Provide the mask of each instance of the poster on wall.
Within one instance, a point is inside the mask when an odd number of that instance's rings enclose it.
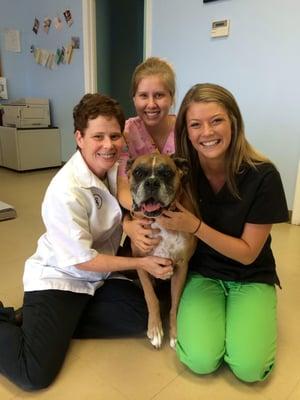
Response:
[[[12,29],[6,29],[4,34],[5,48],[6,51],[15,52],[21,52],[20,35],[20,31]]]

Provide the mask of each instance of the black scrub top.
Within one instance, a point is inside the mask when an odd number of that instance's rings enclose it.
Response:
[[[240,238],[246,223],[259,224],[273,224],[288,221],[288,210],[283,187],[279,173],[271,163],[264,163],[253,167],[247,166],[243,168],[242,172],[236,175],[236,181],[240,199],[235,198],[229,191],[226,183],[218,193],[214,193],[202,170],[199,176],[198,189],[200,211],[203,221],[209,226],[225,234],[235,237]],[[198,240],[197,248],[190,262],[189,271],[197,272],[206,277],[228,281],[251,282],[274,284],[280,285],[276,271],[275,262],[271,248],[271,234],[266,242],[257,258],[252,264],[246,265],[227,257],[216,251],[202,241]]]

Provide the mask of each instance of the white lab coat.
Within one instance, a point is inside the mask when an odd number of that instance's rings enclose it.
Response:
[[[115,255],[120,243],[122,232],[121,222],[122,214],[116,195],[117,163],[107,174],[109,190],[103,182],[90,171],[78,150],[52,180],[46,192],[42,207],[42,217],[47,231],[39,239],[36,253],[26,261],[23,279],[24,291],[55,289],[89,294],[93,295],[96,289],[103,284],[103,280],[108,278],[110,273],[89,272],[78,269],[74,265],[91,260],[99,253]]]

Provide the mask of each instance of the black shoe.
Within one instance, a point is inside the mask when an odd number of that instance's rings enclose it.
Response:
[[[23,310],[24,309],[20,308],[15,311],[15,319],[16,325],[21,326],[23,322]]]
[[[20,308],[14,311],[14,321],[17,326],[21,326],[23,321],[23,310],[24,309]],[[0,308],[4,308],[4,306],[1,300],[0,302]]]

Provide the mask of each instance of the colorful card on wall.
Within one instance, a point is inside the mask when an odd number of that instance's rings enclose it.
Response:
[[[39,26],[40,25],[39,20],[35,17],[33,26],[32,31],[36,34],[38,34]]]
[[[54,53],[50,53],[46,64],[46,67],[50,69],[54,69],[55,65],[55,55]]]
[[[70,9],[66,9],[63,13],[63,14],[65,18],[65,20],[68,26],[70,27],[73,23],[72,13],[71,13]]]
[[[43,30],[47,33],[48,33],[50,28],[51,24],[52,21],[50,17],[46,17],[43,22]]]
[[[65,49],[64,48],[63,46],[60,50],[60,48],[57,48],[55,58],[55,63],[58,65],[63,62]]]
[[[71,37],[72,47],[75,49],[79,49],[80,47],[80,37]]]
[[[64,63],[69,64],[72,62],[73,48],[72,42],[66,47],[64,59]]]
[[[61,18],[58,16],[57,15],[54,19],[54,25],[56,29],[56,30],[61,31],[63,25],[62,22]]]

